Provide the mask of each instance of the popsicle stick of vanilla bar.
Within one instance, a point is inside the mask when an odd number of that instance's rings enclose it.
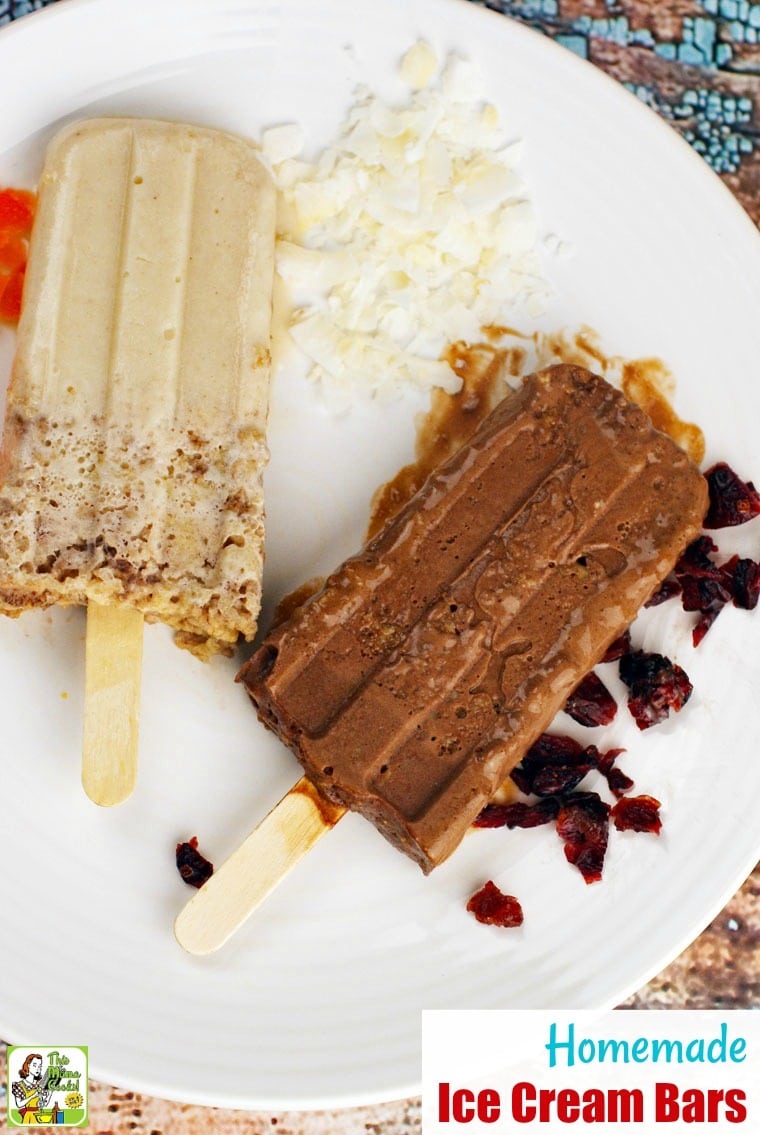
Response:
[[[86,793],[93,802],[102,806],[111,806],[127,800],[135,787],[137,772],[142,661],[143,617],[141,612],[130,608],[105,606],[90,601],[87,612],[84,723],[82,760],[82,782]]]
[[[209,879],[177,917],[174,927],[175,938],[185,950],[194,955],[204,955],[217,951],[248,918],[323,835],[330,832],[346,810],[322,798],[307,777],[303,777],[276,805],[230,857]]]

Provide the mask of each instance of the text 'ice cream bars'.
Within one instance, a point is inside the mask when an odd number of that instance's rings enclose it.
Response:
[[[275,190],[254,144],[221,131],[155,120],[103,118],[77,123],[61,132],[49,146],[41,179],[0,460],[0,610],[9,615],[53,604],[124,604],[177,629],[179,642],[203,657],[254,635],[260,600],[263,521],[261,476],[267,455],[265,436],[269,377],[269,338],[275,226]]]
[[[707,507],[707,484],[697,468],[671,439],[655,430],[644,413],[603,380],[576,366],[555,366],[534,375],[500,403],[465,446],[433,473],[416,495],[359,554],[343,563],[313,598],[269,634],[240,675],[263,720],[293,751],[324,798],[368,817],[386,837],[429,872],[455,850],[474,818],[565,702],[568,695],[626,627],[699,530]]]

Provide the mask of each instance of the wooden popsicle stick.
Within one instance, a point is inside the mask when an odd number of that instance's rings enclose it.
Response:
[[[304,776],[279,802],[238,848],[198,891],[175,920],[174,931],[176,939],[185,950],[194,955],[209,954],[220,948],[323,835],[332,829],[346,810],[324,799]]]
[[[111,607],[90,602],[87,613],[84,723],[82,762],[82,783],[89,798],[101,806],[115,805],[128,798],[136,784],[139,729],[143,626],[143,613],[126,607]]]

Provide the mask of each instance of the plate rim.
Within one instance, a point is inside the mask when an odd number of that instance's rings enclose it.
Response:
[[[469,11],[472,20],[484,20],[489,27],[494,20],[502,27],[506,19],[513,35],[530,39],[563,60],[562,66],[584,76],[584,84],[595,74],[601,90],[606,91],[605,100],[622,98],[621,105],[636,106],[637,112],[647,112],[650,125],[657,120],[661,138],[668,138],[668,148],[680,147],[682,155],[688,150],[695,176],[722,186],[721,216],[727,213],[729,202],[735,224],[740,217],[760,249],[760,231],[727,185],[679,133],[619,82],[589,61],[581,58],[551,38],[503,13],[482,6],[472,0],[425,0],[429,5],[436,4]],[[255,1101],[237,1100],[226,1094],[216,1099],[208,1092],[199,1093],[195,1098],[184,1090],[180,1094],[149,1078],[124,1081],[121,1076],[96,1062],[91,1070],[95,1078],[104,1083],[123,1085],[159,1098],[207,1106],[247,1110],[292,1109],[295,1101],[275,1096]],[[115,7],[115,0],[59,0],[59,2],[28,13],[0,28],[0,52],[8,44],[12,35],[29,35],[42,20],[78,20],[87,9]],[[615,1004],[626,998],[679,955],[725,906],[754,869],[757,859],[753,856],[749,866],[745,863],[737,873],[738,884],[726,888],[714,901],[696,927],[682,936],[660,965],[647,967],[646,976],[630,985],[624,994],[615,998]],[[355,1093],[348,1097],[314,1097],[313,1103],[300,1098],[295,1105],[300,1110],[309,1110],[358,1107],[412,1097],[419,1093],[419,1080],[411,1084],[397,1086],[400,1094]],[[157,0],[167,9],[177,7],[177,0]],[[213,10],[215,0],[202,0],[203,5]],[[404,0],[392,0],[398,8],[404,7]],[[0,1018],[0,1031],[7,1032],[6,1027]],[[139,0],[148,9],[148,0]]]

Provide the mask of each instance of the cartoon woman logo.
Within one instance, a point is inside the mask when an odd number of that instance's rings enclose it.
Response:
[[[48,1086],[50,1070],[43,1076],[43,1061],[40,1053],[29,1053],[21,1066],[19,1074],[20,1078],[11,1084],[11,1090],[22,1118],[22,1125],[54,1125],[62,1122],[62,1114],[55,1106],[48,1107],[52,1093]]]

